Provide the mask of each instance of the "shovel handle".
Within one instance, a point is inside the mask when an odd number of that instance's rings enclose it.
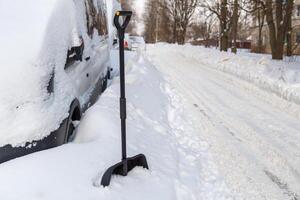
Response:
[[[132,15],[132,11],[118,11],[115,13],[114,22],[114,23],[116,27],[118,30],[119,31],[125,31],[126,28],[129,23],[130,20]],[[125,17],[125,19],[122,25],[120,24],[119,20],[120,16],[123,17]]]

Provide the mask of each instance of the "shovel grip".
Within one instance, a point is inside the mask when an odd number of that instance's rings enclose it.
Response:
[[[114,24],[118,30],[119,31],[125,31],[125,30],[128,25],[132,15],[132,11],[117,11],[115,14],[114,20]],[[123,23],[124,24],[120,24],[119,18],[121,17],[125,17],[125,19]]]

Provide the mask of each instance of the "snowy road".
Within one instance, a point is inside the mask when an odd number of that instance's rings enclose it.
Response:
[[[200,60],[189,57],[180,50],[161,46],[149,46],[148,56],[160,71],[167,76],[172,86],[185,101],[185,111],[189,113],[190,120],[195,124],[198,134],[208,142],[218,168],[231,192],[238,199],[300,199],[300,127],[299,118],[292,114],[297,112],[288,111],[289,103],[246,82],[230,75],[216,70]],[[294,105],[294,109],[300,108]]]

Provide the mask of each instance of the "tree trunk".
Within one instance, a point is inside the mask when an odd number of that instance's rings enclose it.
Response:
[[[287,31],[286,38],[287,45],[286,50],[286,56],[292,56],[292,30],[290,25],[288,26],[290,26]]]
[[[234,6],[232,20],[233,20],[232,27],[232,44],[231,51],[236,54],[237,52],[237,40],[238,18],[239,18],[238,13],[239,4],[238,6],[238,0],[234,0]]]
[[[257,53],[262,53],[263,52],[262,45],[263,47],[262,34],[262,29],[259,28],[258,41]]]
[[[273,7],[272,0],[266,0],[266,14],[267,22],[269,29],[269,37],[272,55],[272,59],[279,59],[281,58],[280,53],[280,48],[281,47],[277,46],[277,39],[276,35],[277,29],[276,31],[273,15]],[[278,15],[277,11],[276,9],[276,14]]]
[[[185,42],[186,28],[187,27],[181,27],[180,32],[178,39],[178,44],[183,45]]]
[[[227,51],[228,49],[228,38],[227,15],[227,0],[222,0],[221,3],[221,11],[220,28],[220,50],[223,51]]]
[[[220,28],[220,50],[223,51],[227,51],[228,47],[228,38],[227,21],[227,0],[222,0],[221,3],[221,11]]]
[[[177,29],[177,19],[175,19],[173,23],[174,23],[173,26],[173,34],[172,43],[176,43],[177,41],[178,36]]]
[[[270,42],[272,54],[272,59],[281,60],[283,59],[284,45],[286,35],[289,21],[291,18],[293,7],[293,1],[295,0],[286,0],[285,5],[284,4],[283,6],[284,2],[280,0],[276,0],[275,2],[276,26],[275,25],[273,15],[273,7],[272,0],[266,0],[266,14],[270,37]]]
[[[272,59],[278,60],[282,60],[283,58],[284,43],[278,40],[277,41],[277,42],[273,52],[272,53]]]
[[[286,50],[286,56],[292,56],[293,52],[292,47],[292,16],[291,14],[287,14],[287,23],[286,38],[287,45]],[[291,7],[293,7],[293,1],[291,6],[290,4]]]
[[[263,10],[264,9],[258,8],[258,3],[256,0],[256,8],[255,8],[257,11],[258,30],[258,38],[257,45],[258,43],[257,49],[257,53],[263,53],[263,44],[262,31],[264,26],[265,18],[265,14]]]

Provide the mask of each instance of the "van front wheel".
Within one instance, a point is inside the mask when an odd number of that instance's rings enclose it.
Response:
[[[74,140],[75,136],[75,131],[74,133],[75,127],[75,125],[74,125],[72,120],[69,124],[67,136],[66,141],[66,143],[71,142]]]
[[[74,139],[75,135],[75,133],[74,131],[76,127],[75,126],[76,122],[80,121],[81,117],[81,112],[79,102],[76,98],[76,100],[74,100],[70,107],[70,112],[67,123],[67,127],[65,135],[65,143],[70,142]]]

